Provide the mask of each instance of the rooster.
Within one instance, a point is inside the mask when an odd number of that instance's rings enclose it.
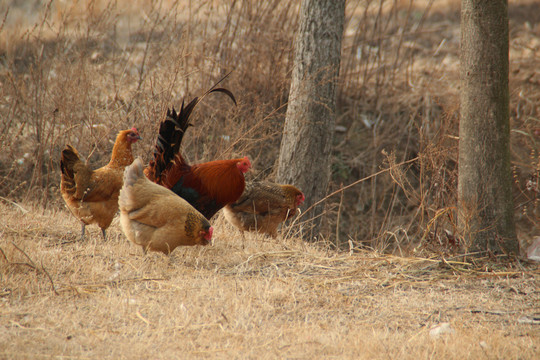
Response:
[[[213,230],[207,219],[187,202],[165,187],[156,184],[147,179],[143,172],[143,164],[140,158],[136,158],[132,165],[126,168],[124,175],[124,184],[120,192],[119,201],[121,227],[127,238],[136,244],[142,246],[144,253],[148,250],[162,252],[169,255],[177,246],[206,245],[211,241]]]
[[[183,102],[178,114],[175,109],[167,110],[166,118],[160,125],[159,133],[154,153],[154,157],[145,170],[145,174],[151,181],[164,186],[187,201],[208,219],[212,218],[218,211],[226,205],[235,202],[243,193],[245,186],[244,174],[252,167],[248,157],[225,160],[212,161],[190,166],[179,152],[183,136],[190,125],[190,115],[197,104],[207,95],[213,92],[221,92],[227,95],[236,103],[234,96],[229,90],[222,88],[216,88],[217,84],[199,98],[195,98],[186,107]]]
[[[256,231],[276,237],[279,224],[292,217],[299,211],[298,207],[304,202],[305,198],[304,194],[298,189],[291,185],[284,185],[263,181],[258,182],[248,182],[242,195],[236,202],[225,206],[224,211],[225,218],[233,225],[242,231]]]
[[[122,181],[124,168],[133,162],[132,145],[141,139],[137,129],[133,128],[119,132],[113,147],[110,163],[94,171],[80,160],[79,154],[75,148],[68,144],[61,153],[60,167],[61,171],[61,194],[68,207],[75,217],[82,222],[82,231],[81,240],[84,239],[86,225],[96,223],[101,229],[104,240],[106,237],[106,231],[118,209],[118,196],[123,183]]]

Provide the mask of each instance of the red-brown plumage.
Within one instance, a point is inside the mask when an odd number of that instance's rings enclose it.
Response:
[[[251,165],[247,157],[228,160],[219,160],[190,166],[186,164],[181,156],[177,155],[173,166],[162,175],[161,180],[161,185],[165,186],[185,199],[204,215],[209,219],[218,211],[228,204],[236,201],[243,193],[245,186],[245,182],[244,173],[250,169]]]
[[[236,103],[234,96],[229,90],[214,86],[202,96],[193,100],[185,107],[183,102],[178,114],[174,109],[168,110],[165,120],[161,123],[154,153],[154,157],[145,170],[146,176],[152,181],[169,189],[186,200],[209,220],[215,213],[228,204],[234,202],[241,196],[245,186],[244,174],[252,165],[247,157],[228,160],[220,160],[192,165],[187,164],[179,151],[182,140],[186,130],[190,125],[190,115],[197,104],[208,94],[214,92],[221,92],[226,94]]]

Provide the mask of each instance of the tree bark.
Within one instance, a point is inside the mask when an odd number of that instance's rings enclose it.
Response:
[[[510,155],[509,92],[508,78],[509,70],[509,48],[508,7],[507,0],[461,0],[461,94],[459,138],[458,225],[468,248],[475,251],[490,251],[496,253],[518,253],[518,244],[515,231]]]
[[[340,65],[342,36],[344,23],[345,0],[303,0],[301,5],[299,30],[296,35],[292,79],[288,105],[278,164],[277,182],[293,184],[304,192],[306,199],[304,207],[305,210],[325,196],[330,178],[330,160],[335,122],[336,92]],[[318,236],[323,205],[319,205],[305,214],[303,220],[312,219],[311,228],[303,234],[305,240],[316,240]]]

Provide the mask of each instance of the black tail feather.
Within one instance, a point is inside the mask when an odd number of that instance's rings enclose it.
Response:
[[[185,106],[184,100],[178,113],[177,113],[173,106],[172,110],[168,109],[165,120],[161,123],[154,153],[154,160],[149,163],[153,170],[155,180],[159,179],[162,173],[179,152],[183,137],[189,126],[192,126],[190,116],[197,104],[201,102],[208,94],[215,92],[220,92],[225,94],[231,98],[235,105],[238,105],[232,92],[224,88],[217,88],[216,86],[231,74],[229,72],[211,88],[200,97],[196,97]]]

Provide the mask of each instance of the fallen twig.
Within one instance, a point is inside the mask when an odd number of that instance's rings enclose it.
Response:
[[[24,208],[20,205],[6,198],[0,196],[0,199],[5,201],[17,207],[18,208],[25,214],[29,213],[30,211]]]
[[[56,295],[60,295],[57,291],[52,278],[43,265],[43,263],[41,263],[41,269],[38,268],[35,263],[25,251],[23,250],[12,241],[11,240],[12,245],[18,250],[27,258],[30,263],[31,264],[25,263],[15,263],[18,265],[23,265],[21,264],[27,265],[40,272],[44,273],[47,277],[51,284],[52,290],[55,294]]]

